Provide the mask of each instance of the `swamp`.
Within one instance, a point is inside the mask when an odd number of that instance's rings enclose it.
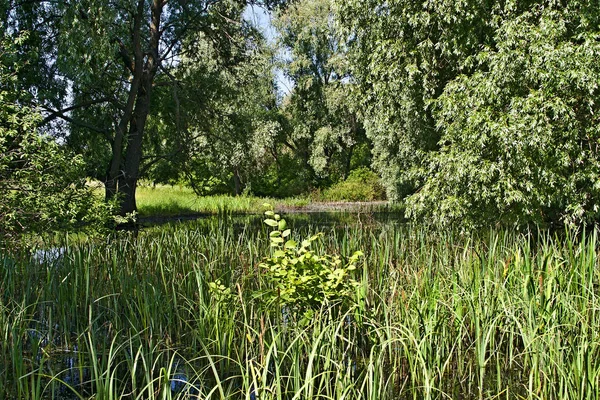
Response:
[[[274,273],[264,262],[278,249],[270,243],[275,229],[263,223],[264,217],[223,215],[195,221],[144,228],[137,232],[121,232],[103,240],[62,242],[58,248],[1,256],[0,313],[0,398],[47,399],[300,399],[563,398],[596,399],[599,382],[600,293],[596,231],[524,232],[491,229],[478,235],[429,230],[402,223],[386,214],[339,213],[284,215],[291,232],[287,236],[298,243],[322,231],[305,249],[324,268],[298,271],[281,290],[295,290],[298,295],[272,294]],[[315,275],[323,272],[336,255],[346,283]],[[318,303],[310,301],[310,281],[334,285]]]
[[[0,0],[0,400],[454,400],[600,400],[600,6],[596,0]]]

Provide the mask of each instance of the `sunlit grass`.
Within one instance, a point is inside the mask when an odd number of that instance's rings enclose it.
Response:
[[[267,203],[272,205],[276,210],[285,211],[349,211],[376,212],[391,212],[398,213],[403,212],[403,206],[399,204],[389,204],[385,202],[366,203],[362,205],[342,202],[331,203],[316,192],[305,196],[282,199],[247,196],[214,195],[206,196],[198,196],[191,188],[180,185],[153,185],[141,182],[136,191],[136,200],[139,217],[170,217],[203,214],[213,214],[227,213],[236,214],[261,213],[264,209],[263,204]],[[104,196],[103,183],[96,181],[90,181],[89,185],[100,198]]]
[[[136,200],[140,216],[169,215],[179,215],[205,213],[209,214],[228,213],[243,213],[260,212],[265,201],[276,206],[301,207],[308,204],[310,200],[303,198],[295,198],[282,200],[261,198],[249,196],[197,196],[191,188],[179,186],[168,186],[160,185],[155,187],[149,186],[142,186],[137,189]]]

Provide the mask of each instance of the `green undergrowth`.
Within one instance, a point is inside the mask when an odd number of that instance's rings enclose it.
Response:
[[[191,188],[174,186],[157,185],[159,186],[142,186],[137,189],[136,200],[140,216],[170,216],[192,214],[245,213],[252,213],[261,210],[261,206],[266,200],[278,207],[302,207],[308,204],[309,200],[301,198],[294,198],[278,200],[261,198],[250,196],[229,196],[225,195],[203,196],[197,196]]]
[[[386,193],[379,177],[372,171],[366,167],[362,167],[352,171],[346,180],[342,181],[323,191],[321,196],[324,201],[346,201],[365,202],[386,200]]]
[[[290,217],[285,225],[272,214],[260,228],[213,219],[188,225],[172,225],[119,235],[103,241],[69,244],[51,253],[0,254],[0,398],[159,399],[512,399],[596,399],[600,390],[600,285],[597,233],[519,233],[495,230],[481,235],[460,235],[446,231],[437,232],[396,224],[360,224],[334,227],[296,226]]]

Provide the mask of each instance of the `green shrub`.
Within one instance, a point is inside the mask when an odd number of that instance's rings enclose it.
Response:
[[[322,237],[323,233],[316,234],[307,239],[303,240],[301,244],[290,238],[291,230],[287,228],[287,222],[272,211],[267,210],[265,224],[273,228],[270,234],[271,247],[273,248],[272,255],[264,260],[259,266],[264,270],[269,287],[260,293],[268,308],[275,304],[285,307],[293,314],[300,315],[307,321],[313,313],[325,304],[335,304],[346,309],[354,304],[359,283],[352,278],[352,272],[356,269],[358,260],[363,256],[363,252],[357,251],[344,263],[339,255],[323,254],[311,249],[312,244]]]
[[[373,171],[365,167],[361,167],[351,172],[348,178],[344,181],[339,183],[324,191],[323,196],[324,200],[333,201],[365,201],[384,200],[386,197],[384,188],[381,184],[380,179]]]

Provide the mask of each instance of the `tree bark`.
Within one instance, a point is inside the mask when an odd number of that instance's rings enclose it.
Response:
[[[142,50],[141,35],[145,0],[138,0],[137,8],[132,35],[134,59],[133,66],[127,62],[125,66],[133,75],[126,105],[121,120],[116,128],[115,137],[112,144],[113,153],[106,181],[106,197],[109,201],[119,195],[119,215],[124,215],[137,211],[137,206],[135,197],[140,166],[143,153],[144,132],[150,108],[152,89],[154,81],[160,62],[159,52],[160,46],[160,25],[163,8],[163,0],[153,0],[151,6],[150,37],[147,51]]]
[[[236,196],[240,196],[242,193],[242,184],[238,168],[235,168],[234,173],[233,180],[234,178],[234,186],[235,194]]]
[[[137,97],[135,110],[130,124],[124,168],[123,172],[119,179],[119,190],[123,195],[120,206],[120,214],[125,215],[133,212],[137,210],[137,206],[135,197],[140,164],[142,156],[144,130],[149,112],[151,92],[152,86],[150,77],[147,77],[141,86]]]

